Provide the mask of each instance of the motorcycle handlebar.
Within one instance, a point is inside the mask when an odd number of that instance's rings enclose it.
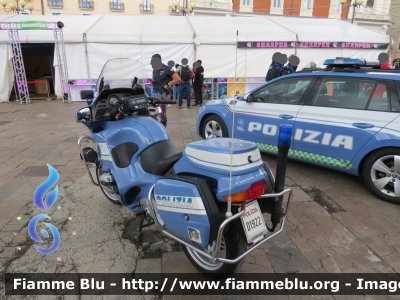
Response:
[[[119,109],[115,107],[113,108],[112,108],[107,112],[104,114],[104,117],[109,117],[115,115],[119,110]]]

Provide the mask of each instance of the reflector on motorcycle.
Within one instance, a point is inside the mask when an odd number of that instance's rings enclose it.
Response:
[[[264,194],[267,188],[267,183],[264,179],[260,181],[255,183],[251,185],[249,189],[236,193],[231,195],[232,201],[233,202],[243,202],[248,200],[255,199]],[[228,201],[228,196],[223,197],[226,202]]]

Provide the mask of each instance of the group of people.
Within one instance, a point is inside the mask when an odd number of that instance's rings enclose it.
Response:
[[[172,96],[173,100],[178,100],[178,108],[181,109],[183,100],[186,95],[187,103],[187,108],[191,109],[190,96],[190,91],[191,89],[190,84],[192,83],[195,95],[195,104],[192,106],[202,106],[202,88],[204,80],[204,70],[201,59],[194,63],[192,68],[188,64],[188,60],[185,58],[181,60],[182,65],[177,64],[174,71],[174,66],[165,65],[162,61],[161,54],[154,54],[151,60],[151,64],[153,68],[153,77],[151,80],[153,87],[153,92],[152,96],[159,98],[164,101],[168,100],[168,96],[171,92],[171,87],[173,92]],[[167,105],[161,103],[161,112],[160,116],[161,122],[166,128],[167,122],[167,114],[166,116]]]
[[[192,106],[202,106],[202,88],[204,80],[204,70],[201,59],[194,63],[192,68],[188,64],[188,60],[185,58],[181,60],[182,65],[176,64],[175,67],[175,72],[180,76],[181,80],[179,83],[173,86],[173,93],[172,100],[178,100],[178,108],[181,109],[183,102],[183,98],[187,98],[187,108],[190,109],[191,107],[190,103],[191,85],[192,84],[194,90],[195,98],[195,104]]]
[[[270,66],[266,75],[266,80],[267,82],[274,79],[279,77],[282,76],[290,74],[295,73],[297,69],[299,61],[299,59],[293,54],[289,56],[289,61],[285,66],[285,64],[287,60],[286,55],[283,55],[279,53],[275,53],[272,59],[272,62]]]

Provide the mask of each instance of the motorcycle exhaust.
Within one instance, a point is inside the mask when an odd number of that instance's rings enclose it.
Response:
[[[288,153],[290,148],[292,133],[292,125],[282,124],[279,129],[278,146],[278,156],[277,160],[276,173],[275,188],[274,193],[278,194],[282,192],[284,188],[286,173],[287,161]],[[272,206],[271,217],[272,229],[268,229],[272,232],[274,231],[276,227],[280,222],[283,216],[282,204],[283,200],[283,195],[276,198]]]

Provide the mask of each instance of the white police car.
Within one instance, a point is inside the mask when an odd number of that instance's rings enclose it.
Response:
[[[199,110],[197,132],[202,138],[231,137],[234,129],[234,138],[255,141],[262,152],[277,153],[277,137],[280,124],[290,124],[294,127],[289,157],[340,170],[361,177],[368,188],[378,197],[389,202],[400,204],[400,70],[391,70],[371,69],[379,65],[379,61],[367,61],[363,59],[340,58],[325,60],[326,69],[314,70],[305,70],[275,79],[237,99],[236,105],[232,99],[209,101]],[[233,110],[234,112],[234,126],[232,131]]]

